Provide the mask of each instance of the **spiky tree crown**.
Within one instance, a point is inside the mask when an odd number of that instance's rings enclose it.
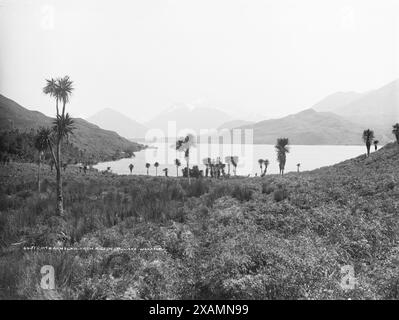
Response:
[[[35,147],[39,152],[43,152],[48,148],[49,140],[51,135],[51,131],[50,129],[41,127],[37,132],[34,143]]]
[[[364,130],[362,137],[365,143],[367,144],[371,144],[374,138],[374,132],[373,130],[367,129],[368,130]]]

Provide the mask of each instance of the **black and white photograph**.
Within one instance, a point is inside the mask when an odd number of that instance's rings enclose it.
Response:
[[[391,0],[0,0],[0,300],[131,300],[147,302],[142,319],[156,316],[189,317],[246,316],[255,312],[248,301],[284,300],[399,300],[399,1]],[[190,308],[173,304],[190,300]]]

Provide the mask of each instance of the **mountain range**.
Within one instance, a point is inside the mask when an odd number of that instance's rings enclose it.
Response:
[[[307,145],[321,145],[325,144],[332,145],[355,145],[361,143],[361,134],[363,128],[359,125],[347,120],[342,117],[329,112],[318,112],[313,109],[308,109],[282,118],[266,120],[250,125],[239,127],[242,129],[253,129],[254,144],[274,144],[277,138],[284,137],[289,137],[290,144]]]
[[[380,88],[362,93],[352,91],[342,92],[337,92],[328,96],[304,111],[277,119],[272,119],[255,122],[234,118],[224,111],[210,107],[193,107],[183,104],[177,104],[173,105],[143,125],[111,109],[107,109],[88,119],[104,128],[116,131],[126,138],[141,137],[147,128],[156,129],[161,129],[166,135],[173,136],[183,129],[191,129],[199,134],[201,129],[253,129],[254,143],[274,143],[278,137],[289,137],[292,144],[328,144],[332,145],[353,144],[363,144],[361,136],[363,130],[369,128],[375,130],[376,138],[382,143],[386,143],[392,140],[391,128],[394,123],[399,122],[399,80],[396,80]],[[168,134],[168,122],[175,122],[177,133]]]
[[[193,106],[176,103],[146,123],[142,124],[110,108],[104,109],[85,120],[81,119],[75,119],[77,130],[72,140],[78,147],[93,150],[103,150],[104,154],[108,155],[119,149],[128,147],[140,148],[140,144],[134,144],[126,139],[143,139],[148,129],[160,129],[169,137],[180,136],[179,131],[186,129],[193,129],[198,135],[201,129],[253,129],[254,143],[262,144],[274,144],[279,137],[288,137],[291,144],[312,145],[316,144],[339,145],[364,144],[361,136],[364,129],[370,128],[375,131],[376,137],[383,145],[393,139],[391,132],[393,124],[399,122],[399,79],[380,88],[363,93],[352,92],[337,92],[328,96],[307,109],[303,111],[277,119],[272,119],[255,122],[234,118],[226,112],[209,106]],[[0,95],[0,127],[8,127],[11,121],[14,127],[24,130],[44,125],[51,125],[52,119],[39,112],[27,110],[13,101]],[[168,133],[168,122],[176,123],[176,132]]]
[[[380,88],[363,93],[351,92],[338,92],[328,96],[315,104],[310,109],[278,119],[267,120],[240,127],[241,129],[254,129],[254,143],[274,143],[278,137],[288,137],[291,144],[363,144],[362,137],[362,131],[369,128],[375,131],[375,137],[381,143],[385,144],[393,139],[391,132],[393,124],[399,122],[399,80],[396,80]]]
[[[362,94],[356,92],[350,91],[348,92],[338,92],[331,94],[315,104],[312,108],[317,111],[330,111],[332,112],[340,106],[343,106],[352,102],[356,100],[362,96]]]
[[[68,140],[81,150],[86,150],[86,152],[96,157],[96,159],[104,160],[111,159],[115,153],[129,149],[129,150],[136,151],[143,149],[142,145],[128,140],[120,136],[115,132],[102,129],[96,125],[79,118],[73,118],[75,128],[74,132]],[[21,131],[27,131],[41,127],[51,127],[53,119],[37,111],[28,110],[12,100],[0,94],[0,129],[18,129]]]
[[[365,127],[369,127],[375,131],[383,141],[388,141],[392,139],[391,129],[392,125],[399,122],[399,79],[377,89],[362,93],[351,92],[349,93],[336,93],[327,97],[312,107],[318,111],[329,111],[341,116]]]

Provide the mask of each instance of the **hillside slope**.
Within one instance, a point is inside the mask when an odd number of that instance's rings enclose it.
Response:
[[[359,98],[344,106],[341,106],[331,111],[337,114],[345,117],[355,122],[378,128],[385,127],[390,129],[393,124],[399,121],[399,80],[396,80],[376,90],[374,90],[363,95]]]
[[[333,112],[334,110],[338,108],[346,105],[358,99],[362,96],[362,94],[355,92],[336,92],[326,97],[314,105],[313,105],[312,109],[319,111]]]
[[[90,122],[99,126],[104,129],[114,131],[118,133],[119,135],[128,139],[135,139],[144,138],[147,130],[145,126],[134,120],[122,114],[115,110],[108,108],[106,108],[86,119]]]
[[[278,119],[265,120],[248,126],[241,127],[241,129],[253,129],[254,143],[261,144],[274,144],[277,138],[284,137],[288,137],[291,144],[304,145],[355,145],[362,144],[361,136],[363,129],[361,126],[332,113],[326,112],[317,112],[312,109],[308,109],[301,112]]]
[[[217,128],[219,130],[225,129],[229,129],[229,130],[244,126],[253,124],[256,123],[252,121],[240,120],[232,120],[224,123]]]
[[[395,80],[375,90],[372,90],[361,94],[352,92],[338,93],[331,95],[311,107],[318,111],[329,111],[341,116],[351,121],[373,130],[380,135],[379,140],[390,141],[392,136],[390,132],[393,124],[399,122],[399,80]]]
[[[78,148],[100,160],[110,159],[115,153],[126,150],[139,151],[143,146],[121,137],[116,132],[104,130],[97,126],[79,118],[74,118],[75,126],[74,134],[70,137],[70,141]],[[12,100],[0,95],[0,126],[1,130],[15,128],[21,131],[28,131],[32,129],[36,129],[42,126],[47,127],[51,127],[53,119],[39,112],[28,110]]]

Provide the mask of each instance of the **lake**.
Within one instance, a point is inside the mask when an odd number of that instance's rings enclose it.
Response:
[[[236,155],[239,159],[237,169],[237,175],[251,175],[260,174],[260,168],[258,163],[258,159],[268,159],[270,163],[266,173],[274,174],[278,173],[279,169],[275,150],[273,145],[231,144],[199,144],[190,150],[190,167],[197,165],[205,171],[205,167],[202,163],[202,159],[209,157],[214,158],[220,156],[223,161],[226,156]],[[156,175],[156,170],[153,163],[157,162],[160,164],[158,168],[158,175],[164,175],[163,169],[168,168],[168,176],[176,176],[176,166],[173,164],[176,158],[180,159],[182,165],[179,169],[179,176],[183,175],[181,170],[186,164],[184,157],[184,153],[177,152],[171,144],[163,143],[149,144],[150,148],[136,153],[136,158],[122,159],[117,161],[105,162],[99,163],[93,167],[99,170],[106,170],[109,166],[112,172],[118,174],[130,174],[129,165],[134,164],[133,174],[142,175],[147,175],[147,170],[145,166],[147,162],[151,164],[149,171],[149,175]],[[300,171],[305,171],[335,164],[348,159],[364,154],[366,150],[365,146],[305,145],[292,145],[288,154],[286,163],[285,172],[297,171],[297,163],[300,163]]]

